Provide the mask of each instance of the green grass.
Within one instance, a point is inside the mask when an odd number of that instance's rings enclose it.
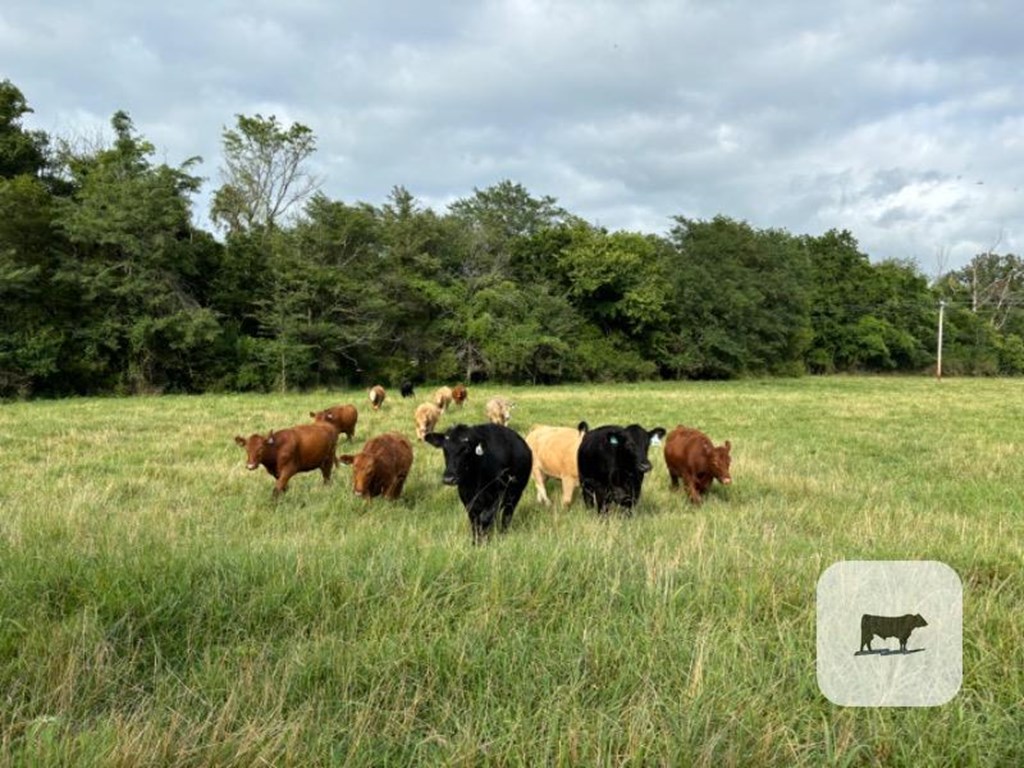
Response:
[[[355,443],[392,428],[413,436],[414,400],[389,399],[381,413],[371,413],[364,392],[82,400],[0,405],[0,764],[23,765],[658,765],[1024,765],[1024,399],[1019,381],[906,378],[809,378],[793,380],[542,388],[472,388],[465,412],[452,411],[441,424],[481,421],[485,399],[500,391],[518,402],[512,425],[640,422],[648,428],[686,423],[733,443],[733,487],[716,486],[700,509],[672,493],[658,452],[635,516],[600,519],[578,504],[568,510],[539,508],[531,482],[508,533],[476,548],[454,489],[441,487],[442,452],[416,442],[413,469],[401,501],[368,503],[352,496],[347,466],[325,487],[316,472],[297,476],[279,503],[271,502],[272,479],[263,471],[248,473],[233,436],[305,422],[310,409],[351,401],[361,410]],[[955,567],[964,583],[964,677],[961,692],[946,706],[921,709],[847,709],[831,705],[816,689],[814,588],[824,568],[841,559],[937,559]]]

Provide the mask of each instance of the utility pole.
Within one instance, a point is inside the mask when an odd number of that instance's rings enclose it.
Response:
[[[937,338],[937,358],[936,377],[940,382],[942,378],[942,359],[943,337],[944,311],[946,303],[944,300],[940,300],[939,305],[940,309],[939,316]]]

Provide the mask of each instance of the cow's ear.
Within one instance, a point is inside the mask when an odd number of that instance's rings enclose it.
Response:
[[[347,455],[341,455],[337,457],[337,462],[343,464],[350,465],[354,463],[355,455],[345,454]]]
[[[270,431],[265,441],[267,445],[273,445],[275,444],[274,433],[273,431]]]
[[[237,445],[244,447],[246,445],[246,441],[243,437],[239,436],[235,436],[234,441]]]
[[[315,419],[316,417],[316,412],[310,411],[309,414],[310,417]]]
[[[665,428],[657,427],[648,432],[649,436],[649,442],[654,445],[660,445],[662,440],[665,436],[667,434]]]
[[[582,434],[587,432],[589,429],[588,423],[585,421],[581,421],[577,427],[578,432]]]
[[[437,448],[441,448],[448,437],[442,433],[431,432],[426,434],[424,437],[424,441]]]
[[[731,452],[731,442],[727,439],[724,444],[724,446],[727,452]]]
[[[475,455],[480,456],[484,455],[484,447],[483,443],[478,443],[474,451]]]

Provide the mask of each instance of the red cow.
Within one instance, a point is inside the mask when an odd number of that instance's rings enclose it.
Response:
[[[668,435],[664,449],[664,456],[671,480],[672,489],[679,488],[679,478],[683,478],[690,500],[695,504],[699,504],[715,478],[724,485],[730,485],[731,444],[729,440],[717,448],[706,435],[698,430],[679,425]]]
[[[371,498],[382,495],[389,499],[397,499],[401,493],[413,460],[413,452],[409,440],[397,432],[389,432],[368,440],[360,453],[353,455],[343,455],[338,457],[339,463],[353,465],[353,490],[356,496]]]
[[[339,433],[331,426],[324,424],[307,424],[277,431],[272,431],[265,437],[254,433],[247,439],[240,436],[235,436],[235,442],[247,452],[247,469],[255,471],[261,464],[277,480],[273,493],[274,498],[286,491],[290,478],[299,473],[320,469],[325,483],[329,483],[335,460],[334,453]]]
[[[318,412],[310,412],[310,416],[318,423],[324,423],[332,425],[339,435],[343,433],[347,435],[349,441],[353,440],[358,416],[358,412],[354,405],[347,404],[329,408]]]
[[[451,396],[454,403],[461,407],[468,397],[468,390],[463,384],[457,384],[451,391]]]
[[[383,387],[379,385],[374,385],[368,392],[369,399],[373,410],[379,410],[381,407],[386,395],[386,393]]]

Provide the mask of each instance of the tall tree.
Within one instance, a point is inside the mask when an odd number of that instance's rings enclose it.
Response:
[[[8,80],[4,79],[0,83],[0,178],[12,178],[22,174],[36,175],[43,169],[46,163],[45,151],[48,144],[48,137],[42,131],[28,131],[21,124],[22,118],[33,111],[28,105],[21,91]]]
[[[55,281],[73,291],[78,301],[78,318],[71,335],[77,377],[85,389],[120,387],[134,392],[158,388],[202,389],[205,384],[201,374],[220,333],[219,323],[211,310],[201,305],[190,286],[204,281],[199,272],[210,244],[206,238],[197,237],[191,226],[191,195],[197,191],[202,180],[189,172],[200,159],[192,158],[176,168],[150,162],[155,147],[136,133],[129,115],[118,111],[111,120],[115,135],[113,146],[83,155],[66,148],[63,157],[75,190],[70,198],[59,200],[56,223],[70,244]]]
[[[271,228],[279,224],[293,207],[300,204],[316,191],[321,182],[307,170],[305,163],[315,150],[317,141],[311,129],[297,122],[285,129],[272,114],[268,119],[257,113],[253,116],[237,115],[236,127],[222,131],[224,165],[221,170],[223,185],[215,192],[211,209],[212,219],[232,232],[249,231],[259,227]]]
[[[811,339],[808,305],[808,272],[806,252],[795,237],[779,230],[757,231],[748,224],[719,215],[709,222],[678,217],[670,235],[675,251],[670,271],[674,279],[674,315],[670,326],[682,329],[683,336],[672,343],[679,372],[690,376],[719,378],[751,374],[793,374],[803,371],[803,355]]]

